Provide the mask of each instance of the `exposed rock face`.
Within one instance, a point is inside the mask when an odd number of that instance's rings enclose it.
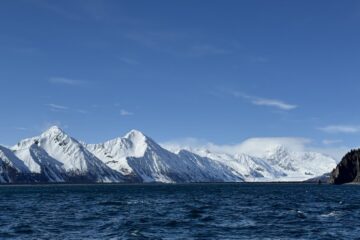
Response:
[[[332,171],[330,179],[330,183],[335,184],[343,184],[347,183],[360,182],[360,149],[356,150],[353,150],[346,154],[342,160],[334,170]]]
[[[315,177],[307,180],[303,182],[308,183],[313,183],[324,184],[328,184],[330,181],[331,173],[329,172],[330,173],[326,173],[320,176]]]

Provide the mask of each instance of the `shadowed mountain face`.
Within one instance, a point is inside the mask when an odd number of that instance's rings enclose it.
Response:
[[[330,183],[335,184],[342,184],[349,183],[360,182],[360,149],[356,150],[353,150],[346,154],[342,160],[338,165],[333,171],[331,174]]]

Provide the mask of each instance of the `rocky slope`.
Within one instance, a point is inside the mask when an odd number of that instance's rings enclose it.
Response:
[[[330,178],[330,183],[335,184],[356,183],[360,182],[360,149],[356,150],[353,150],[346,154],[339,164],[337,166],[332,172]]]

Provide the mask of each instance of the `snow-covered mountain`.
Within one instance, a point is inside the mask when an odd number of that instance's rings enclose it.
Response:
[[[250,182],[267,181],[271,181],[282,177],[286,177],[286,173],[285,173],[278,168],[273,166],[269,163],[266,160],[241,153],[233,155],[225,153],[220,153],[212,152],[207,149],[196,149],[192,151],[203,157],[206,157],[222,163],[228,166],[233,169],[238,173],[242,175],[245,181]]]
[[[337,165],[336,160],[331,157],[320,153],[299,151],[293,151],[281,145],[275,145],[273,146],[260,146],[266,150],[259,150],[255,156],[243,153],[237,153],[233,154],[215,151],[204,148],[195,148],[187,147],[188,150],[197,154],[203,157],[207,157],[216,161],[218,161],[232,168],[239,173],[244,176],[244,180],[248,182],[255,182],[262,181],[266,182],[277,181],[302,181],[322,175],[331,171]],[[172,146],[170,151],[178,152],[179,148]]]
[[[138,131],[133,130],[121,138],[117,138],[101,144],[90,144],[86,146],[90,151],[110,167],[115,170],[120,172],[125,175],[135,175],[144,182],[211,182],[216,181],[220,182],[227,181],[243,181],[242,176],[224,164],[205,157],[201,157],[193,153],[184,150],[176,154],[169,151],[163,148],[150,138]]]
[[[73,138],[69,136],[59,128],[55,126],[49,129],[39,136],[23,140],[11,148],[12,152],[20,159],[31,173],[35,173],[43,175],[50,182],[64,182],[68,181],[77,182],[115,182],[124,181],[124,177],[118,172],[114,171],[88,151],[83,145]]]
[[[122,138],[121,137],[99,144],[84,144],[85,147],[96,156],[111,168],[115,170],[120,172],[125,175],[133,175],[134,173],[133,169],[129,166],[127,158],[130,157],[143,157],[148,146],[146,137],[140,132],[135,130],[132,130]]]
[[[319,176],[332,170],[336,165],[336,160],[322,154],[290,150],[283,146],[279,145],[269,147],[255,155],[242,153],[227,153],[216,151],[211,151],[205,148],[191,148],[172,150],[167,150],[139,131],[133,130],[124,136],[99,144],[88,144],[80,142],[66,134],[63,130],[55,126],[50,128],[39,136],[22,140],[10,149],[0,146],[0,183],[29,182],[163,182],[167,183],[184,182],[239,182],[246,181],[250,182],[257,181],[301,181]]]
[[[12,183],[17,181],[17,175],[21,172],[31,173],[27,170],[29,169],[24,165],[24,162],[19,159],[14,155],[12,151],[2,146],[0,146],[0,183]]]
[[[277,167],[283,171],[287,175],[278,179],[281,181],[302,181],[322,175],[330,171],[336,167],[337,163],[334,159],[330,157],[320,153],[310,152],[295,152],[285,148],[284,146],[278,146],[266,152],[262,157],[265,160],[272,165]]]

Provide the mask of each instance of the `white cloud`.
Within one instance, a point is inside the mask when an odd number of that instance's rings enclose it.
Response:
[[[284,110],[292,110],[297,108],[299,106],[295,105],[289,104],[279,100],[272,99],[258,98],[254,98],[251,102],[255,105],[263,106],[267,106],[274,107]]]
[[[205,148],[214,151],[218,152],[231,154],[244,153],[256,156],[262,155],[266,152],[278,146],[284,146],[288,149],[294,151],[304,151],[307,145],[311,143],[311,140],[305,138],[285,137],[279,137],[275,138],[251,138],[237,144],[225,145],[218,145],[207,141],[203,139],[199,140],[195,138],[186,138],[178,140],[166,142],[161,145],[169,149],[184,148]]]
[[[347,152],[356,147],[338,146],[339,147],[334,146],[336,147],[324,147],[326,148],[315,147],[309,148],[310,151],[325,154],[332,157],[338,161],[338,162],[341,161],[341,160]]]
[[[283,146],[287,149],[291,151],[298,152],[317,152],[325,154],[330,156],[334,158],[339,161],[350,148],[345,146],[316,147],[311,139],[294,137],[275,137],[273,138],[251,138],[237,144],[225,145],[220,145],[204,140],[199,140],[195,138],[188,138],[177,140],[165,142],[160,144],[165,148],[171,151],[177,151],[181,149],[207,149],[213,152],[231,154],[231,155],[245,153],[254,156],[261,157],[267,152],[279,146]]]
[[[47,121],[43,123],[40,127],[40,131],[45,131],[49,129],[50,127],[57,126],[64,130],[64,129],[68,129],[69,127],[68,125],[64,124],[60,121],[59,120],[55,120],[53,121]]]
[[[60,112],[58,111],[65,111],[69,109],[68,107],[56,104],[50,103],[45,105],[51,108],[49,109],[52,111]]]
[[[189,137],[188,138],[184,138],[173,140],[168,141],[161,143],[162,146],[167,149],[172,151],[176,151],[182,149],[194,148],[203,147],[207,147],[213,144],[204,139],[201,139]]]
[[[87,83],[84,81],[67,78],[61,77],[51,77],[49,80],[49,82],[54,84],[71,85],[73,86],[80,85]]]
[[[284,146],[288,149],[292,151],[304,151],[307,145],[311,143],[310,139],[303,138],[285,137],[278,137],[276,138],[252,138],[248,139],[241,143],[237,145],[231,146],[234,152],[241,152],[256,156],[264,154],[266,152],[279,146]]]
[[[318,129],[320,130],[327,133],[356,133],[360,132],[360,126],[348,125],[331,125],[319,128]]]
[[[279,109],[288,111],[291,110],[298,108],[298,106],[296,105],[287,103],[281,100],[275,99],[263,98],[255,96],[251,96],[244,93],[234,91],[232,92],[231,92],[233,96],[238,97],[240,97],[248,100],[253,104],[259,106],[263,106],[274,107]]]
[[[130,116],[135,114],[132,112],[130,112],[124,109],[121,109],[120,111],[120,115],[123,116]]]

